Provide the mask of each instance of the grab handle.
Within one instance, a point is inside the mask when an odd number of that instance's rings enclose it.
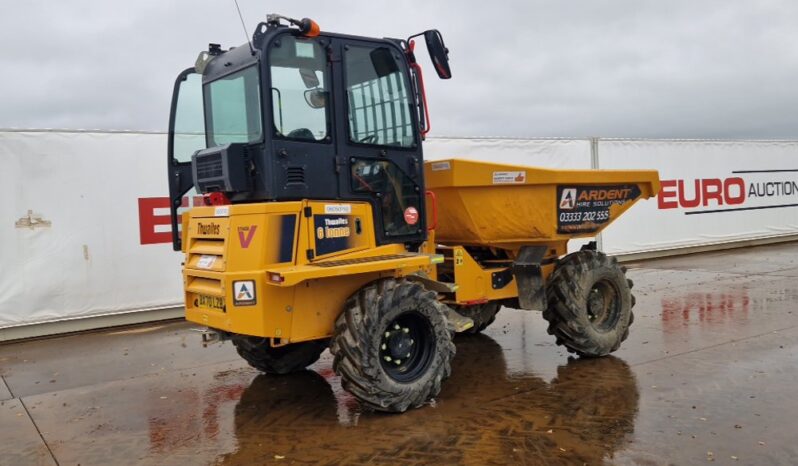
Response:
[[[428,231],[432,231],[436,229],[438,222],[437,201],[437,197],[433,191],[427,190],[426,195],[430,197],[432,201],[431,203],[432,215],[432,225],[427,228]]]

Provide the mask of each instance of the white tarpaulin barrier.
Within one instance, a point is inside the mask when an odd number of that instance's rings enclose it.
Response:
[[[602,249],[611,254],[635,253],[794,235],[798,234],[798,142],[694,141],[600,140],[598,148],[599,169],[622,169],[651,168],[659,170],[662,188],[656,200],[641,202],[610,226],[602,235]]]
[[[29,324],[178,306],[182,295],[180,271],[181,255],[171,250],[165,163],[166,134],[33,131],[0,131],[0,180],[4,202],[0,203],[0,329]],[[591,141],[555,139],[431,138],[425,144],[425,157],[431,160],[451,157],[554,168],[591,168],[591,160],[602,168],[657,168],[663,179],[663,191],[658,198],[637,204],[603,234],[603,249],[614,254],[651,251],[798,233],[798,142],[600,141],[598,154],[591,154]]]
[[[429,138],[424,144],[424,154],[425,160],[438,160],[448,158],[455,158],[521,165],[530,165],[548,168],[563,168],[584,169],[591,168],[591,141],[587,139],[509,139],[487,138]]]
[[[141,245],[139,197],[163,197],[168,191],[165,173],[165,134],[145,134],[68,132],[0,132],[0,159],[3,163],[0,178],[3,201],[0,205],[0,255],[3,261],[0,276],[0,327],[158,307],[177,303],[181,298],[180,254],[172,252],[169,244]]]

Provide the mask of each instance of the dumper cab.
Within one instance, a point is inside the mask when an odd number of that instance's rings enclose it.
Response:
[[[180,249],[177,215],[182,196],[192,188],[221,202],[237,203],[294,201],[305,199],[346,200],[371,204],[377,244],[399,243],[417,246],[426,239],[426,214],[424,204],[423,156],[421,142],[426,127],[420,68],[416,66],[412,49],[407,40],[365,38],[289,27],[274,15],[257,27],[250,43],[225,50],[215,43],[199,56],[196,66],[181,73],[176,82],[170,131],[170,188],[174,247]],[[436,50],[442,49],[442,42],[436,30],[428,34]],[[439,52],[438,61],[446,61],[446,53]]]

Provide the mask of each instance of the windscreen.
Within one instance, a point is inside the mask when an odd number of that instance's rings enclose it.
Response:
[[[259,75],[256,66],[251,66],[208,83],[204,87],[206,132],[207,132],[208,147],[212,147],[232,143],[247,143],[260,141],[262,137],[261,106]]]

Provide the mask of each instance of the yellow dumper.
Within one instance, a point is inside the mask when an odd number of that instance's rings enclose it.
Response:
[[[329,347],[343,387],[373,409],[398,412],[420,405],[438,394],[451,369],[454,332],[478,332],[490,325],[501,306],[541,311],[558,343],[581,356],[603,356],[617,349],[628,333],[634,301],[623,267],[591,246],[567,255],[568,240],[594,236],[637,201],[655,195],[660,187],[656,171],[556,170],[458,160],[423,161],[422,142],[430,126],[420,67],[414,56],[414,37],[423,36],[439,78],[449,79],[448,52],[438,31],[431,30],[404,40],[366,38],[322,32],[314,22],[271,15],[257,27],[250,44],[225,50],[215,43],[176,79],[170,119],[168,158],[174,247],[185,254],[183,272],[187,320],[207,326],[206,340],[230,340],[248,363],[266,373],[283,374],[307,368]],[[203,195],[204,204],[179,213],[191,188]]]

